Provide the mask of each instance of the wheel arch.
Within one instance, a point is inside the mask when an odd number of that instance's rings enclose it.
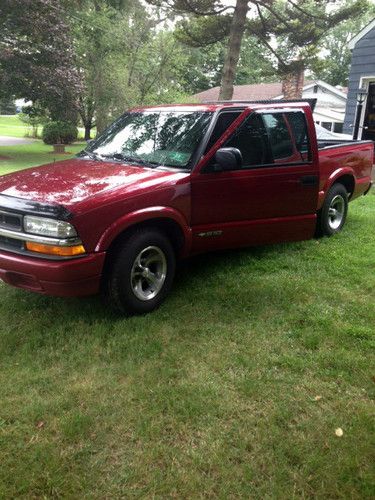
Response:
[[[328,179],[322,191],[319,192],[318,211],[322,208],[326,197],[329,191],[334,184],[340,183],[344,186],[348,193],[348,200],[350,200],[355,190],[356,182],[356,178],[353,169],[341,169],[332,173],[332,174]]]
[[[345,174],[336,178],[332,184],[331,183],[330,188],[335,184],[341,183],[339,184],[341,184],[345,187],[348,194],[348,198],[349,200],[354,191],[355,187],[355,178],[353,174]]]
[[[191,243],[191,230],[184,218],[180,213],[173,209],[166,207],[158,207],[154,209],[147,209],[129,214],[121,218],[111,225],[100,238],[95,248],[95,251],[102,251],[111,252],[118,243],[140,228],[149,227],[156,228],[166,234],[170,240],[177,256],[180,257],[185,255],[189,252]]]
[[[343,194],[348,192],[343,183],[338,181],[332,184],[324,200],[324,203],[321,209],[318,213],[316,232],[316,237],[325,236],[331,236],[341,230],[345,223],[348,211],[348,197]],[[342,207],[338,208],[332,204],[337,197],[341,196],[342,202]],[[330,214],[331,207],[334,209],[334,214]],[[333,217],[333,220],[330,218]]]

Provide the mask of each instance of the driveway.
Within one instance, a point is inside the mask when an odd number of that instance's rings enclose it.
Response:
[[[18,138],[14,137],[0,136],[0,146],[12,146],[29,144],[35,141],[33,140],[35,139]]]

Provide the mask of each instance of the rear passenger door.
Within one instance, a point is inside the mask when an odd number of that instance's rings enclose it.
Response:
[[[243,157],[242,168],[230,171],[214,172],[209,165],[196,175],[192,175],[192,226],[197,228],[198,233],[212,232],[220,236],[224,247],[226,238],[232,240],[233,245],[257,243],[257,235],[259,243],[295,239],[303,239],[311,236],[315,225],[315,215],[318,193],[318,164],[313,161],[304,111],[298,109],[292,109],[287,111],[267,110],[251,114],[223,146],[239,148]],[[217,247],[217,240],[212,246]]]

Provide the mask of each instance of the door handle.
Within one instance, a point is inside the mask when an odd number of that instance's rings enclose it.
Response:
[[[316,186],[318,183],[318,176],[316,175],[305,175],[307,176],[302,176],[300,179],[301,184],[305,186]]]

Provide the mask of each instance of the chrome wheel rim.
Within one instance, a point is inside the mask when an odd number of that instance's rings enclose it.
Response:
[[[167,272],[167,263],[165,255],[159,247],[153,246],[149,246],[141,251],[136,258],[133,264],[131,272],[131,285],[133,293],[139,300],[146,301],[151,300],[157,296],[164,284]]]
[[[344,218],[345,212],[345,201],[341,195],[336,195],[332,200],[328,212],[328,221],[329,225],[332,230],[337,230],[341,225]]]

